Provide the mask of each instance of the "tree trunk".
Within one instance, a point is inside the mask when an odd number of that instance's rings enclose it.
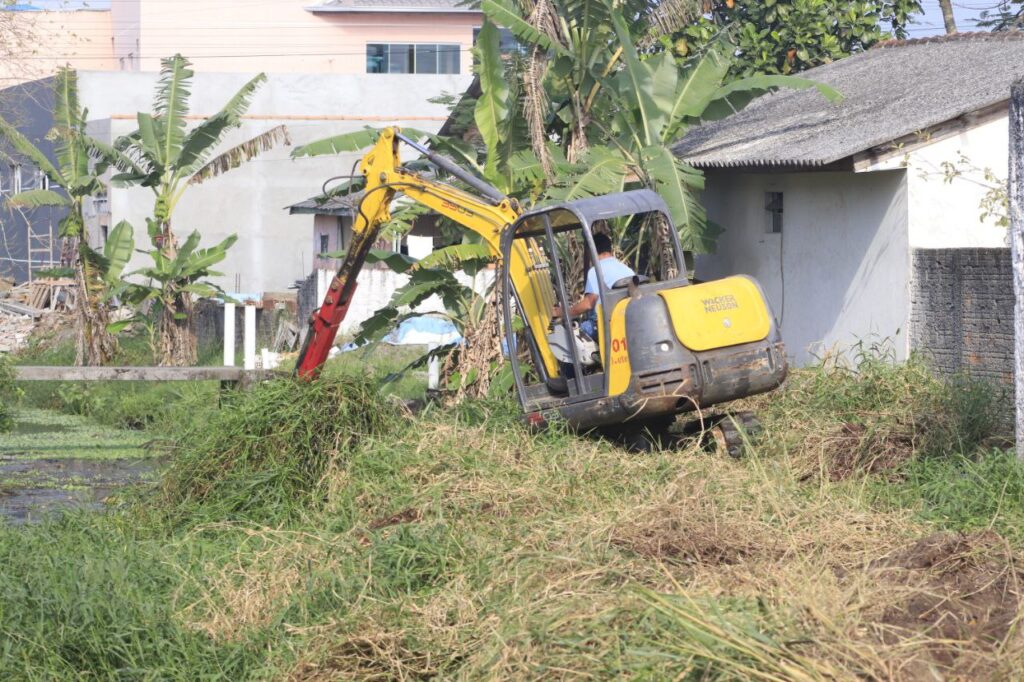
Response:
[[[190,294],[177,294],[169,305],[165,304],[162,308],[159,321],[157,363],[161,366],[194,366],[198,363],[197,339],[193,326],[194,303]]]
[[[75,275],[78,295],[75,306],[76,326],[76,365],[101,366],[113,359],[118,347],[116,338],[106,330],[109,320],[109,311],[101,296],[95,293],[95,286],[91,290],[88,284],[81,257],[75,257],[74,262]]]
[[[1024,460],[1024,79],[1012,85],[1010,110],[1009,191],[1010,237],[1015,299],[1015,417],[1016,449],[1018,458]]]
[[[939,0],[939,5],[941,9],[943,17],[945,28],[947,34],[953,34],[957,33],[957,27],[955,22],[955,18],[952,5],[952,0]]]

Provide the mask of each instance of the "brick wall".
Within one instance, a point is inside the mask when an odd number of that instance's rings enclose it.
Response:
[[[988,380],[1007,386],[1012,392],[1014,352],[1014,292],[1009,248],[961,248],[957,249],[915,249],[912,253],[910,340],[912,349],[925,353],[939,372],[948,375],[965,372],[974,377]]]

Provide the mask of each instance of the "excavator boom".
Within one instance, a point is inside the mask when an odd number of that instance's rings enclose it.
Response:
[[[374,147],[365,154],[360,164],[360,171],[367,181],[353,223],[353,240],[336,275],[331,281],[321,306],[310,315],[310,328],[298,359],[296,374],[309,378],[315,378],[325,362],[357,288],[357,278],[380,231],[390,219],[389,207],[396,194],[402,193],[484,237],[496,258],[500,253],[500,236],[502,229],[513,222],[521,214],[517,204],[491,185],[464,170],[448,159],[403,136],[397,128],[387,128],[382,131]],[[481,196],[475,196],[446,184],[422,177],[402,168],[397,146],[402,142],[412,146],[438,167],[463,181]]]

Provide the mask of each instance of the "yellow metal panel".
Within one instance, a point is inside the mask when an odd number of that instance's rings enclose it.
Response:
[[[611,342],[607,344],[601,343],[602,358],[607,358],[610,350],[610,362],[604,362],[605,369],[609,376],[609,396],[621,395],[627,390],[631,377],[631,368],[627,344],[625,311],[629,302],[628,298],[620,301],[614,308],[610,324]],[[599,325],[603,336],[603,324]]]
[[[735,276],[710,282],[667,290],[659,291],[669,310],[676,336],[683,345],[694,351],[703,351],[762,340],[767,337],[771,329],[771,315],[757,284],[745,277]]]

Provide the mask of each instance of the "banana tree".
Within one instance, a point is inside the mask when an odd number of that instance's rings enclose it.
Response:
[[[566,200],[646,185],[665,198],[685,248],[690,252],[707,252],[713,249],[718,229],[709,223],[696,194],[703,186],[703,175],[677,158],[670,148],[692,124],[736,112],[757,96],[777,88],[815,88],[831,101],[840,95],[822,84],[797,77],[762,75],[726,82],[732,57],[728,44],[714,43],[699,55],[683,61],[650,40],[659,25],[655,15],[627,3],[599,0],[579,5],[561,0],[552,0],[564,34],[573,40],[559,42],[548,33],[539,31],[536,13],[525,14],[510,0],[483,0],[482,9],[490,21],[506,26],[522,41],[556,56],[544,73],[547,108],[539,115],[546,121],[540,136],[531,134],[531,141],[508,159],[508,172],[518,185],[533,185],[535,199]],[[506,111],[511,118],[530,114],[528,109],[500,99],[506,89],[498,82],[502,57],[491,43],[479,45],[481,97],[477,102],[477,112],[487,119],[491,110]],[[591,14],[608,19],[599,31],[587,32]]]
[[[116,252],[107,257],[90,248],[85,239],[82,209],[85,198],[101,193],[105,189],[91,162],[92,151],[97,144],[86,136],[86,113],[79,104],[76,72],[69,68],[58,70],[54,83],[54,124],[47,137],[54,145],[56,163],[21,134],[11,123],[0,118],[0,137],[17,154],[32,162],[47,178],[52,189],[41,188],[23,191],[10,197],[7,202],[10,207],[22,210],[31,210],[46,207],[66,208],[67,212],[59,226],[59,234],[65,244],[62,253],[72,254],[73,262],[68,264],[73,270],[79,293],[75,312],[77,319],[76,364],[101,365],[109,361],[117,350],[116,338],[108,332],[109,312],[107,288],[110,273],[121,271],[116,267],[124,253],[121,248],[110,247]]]
[[[154,265],[131,271],[112,292],[132,304],[136,311],[135,316],[112,325],[112,330],[117,331],[130,324],[139,323],[148,330],[155,358],[173,358],[178,349],[165,346],[173,340],[160,331],[168,316],[182,316],[183,312],[172,312],[184,297],[226,297],[223,291],[205,278],[222,274],[211,269],[218,263],[224,260],[230,247],[238,238],[233,234],[215,246],[203,249],[198,248],[202,237],[194,230],[170,257],[163,248],[155,247],[148,252]],[[126,223],[122,223],[130,236],[132,228]]]
[[[285,126],[277,126],[215,156],[214,151],[229,132],[240,127],[255,93],[266,80],[265,74],[259,74],[241,87],[219,112],[188,129],[189,101],[194,73],[188,60],[179,54],[163,60],[152,113],[139,112],[137,116],[138,130],[117,139],[112,147],[98,150],[105,162],[117,170],[111,181],[116,185],[148,187],[154,194],[153,218],[147,220],[147,229],[153,249],[149,252],[154,259],[153,280],[165,289],[159,297],[161,316],[158,325],[159,338],[157,361],[163,365],[194,365],[197,360],[197,342],[193,326],[193,298],[201,287],[183,274],[189,269],[178,261],[179,246],[171,226],[174,212],[189,187],[229,171],[278,144],[291,144]],[[167,278],[168,273],[177,273],[182,279]],[[231,238],[214,249],[230,246]]]

